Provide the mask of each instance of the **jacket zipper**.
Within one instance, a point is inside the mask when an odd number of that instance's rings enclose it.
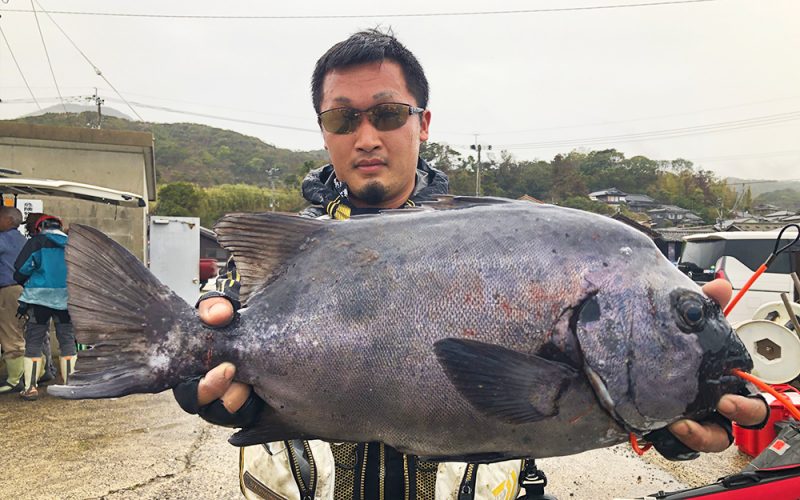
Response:
[[[309,493],[311,500],[315,496],[317,476],[317,469],[315,464],[315,460],[312,453],[309,442],[304,439],[303,445],[307,455],[310,469],[310,478]]]
[[[459,488],[458,500],[473,500],[475,497],[476,473],[477,465],[470,462],[467,466],[465,473]]]
[[[365,485],[366,473],[368,454],[368,450],[369,446],[366,444],[363,445],[364,451],[362,462],[361,478],[360,487],[360,499],[365,499]]]
[[[302,500],[311,500],[314,498],[316,482],[316,469],[311,452],[310,448],[307,441],[302,442],[308,458],[310,472],[309,477],[309,485],[306,485],[303,479],[296,453],[290,440],[285,442],[289,456],[296,483],[298,487],[300,494]]]
[[[409,464],[408,455],[403,454],[403,459],[404,481],[404,500],[410,500],[410,483]]]
[[[380,500],[385,500],[385,478],[386,474],[385,455],[385,446],[382,441],[379,446],[380,452],[380,457],[379,488],[379,496]]]

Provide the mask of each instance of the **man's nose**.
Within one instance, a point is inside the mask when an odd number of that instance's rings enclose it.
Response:
[[[356,137],[355,144],[355,148],[361,151],[371,152],[379,148],[381,144],[380,133],[369,120],[366,116],[362,115],[360,122],[355,131],[353,132]]]

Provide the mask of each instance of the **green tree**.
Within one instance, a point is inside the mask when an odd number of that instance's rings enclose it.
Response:
[[[207,197],[205,191],[197,185],[187,182],[176,182],[163,185],[158,191],[158,200],[153,213],[157,215],[200,217],[204,213],[207,208]]]
[[[585,211],[608,215],[614,213],[613,209],[604,203],[590,200],[588,197],[582,196],[572,196],[559,203],[562,206],[579,209]]]
[[[555,201],[559,201],[578,196],[586,196],[588,192],[584,178],[581,174],[580,169],[580,165],[586,156],[582,154],[574,151],[565,156],[561,155],[556,155],[551,163],[551,175],[553,182],[550,192],[550,198]]]
[[[460,167],[462,155],[457,151],[453,150],[449,145],[429,141],[420,144],[420,157],[427,161],[430,165],[447,173],[455,169]]]

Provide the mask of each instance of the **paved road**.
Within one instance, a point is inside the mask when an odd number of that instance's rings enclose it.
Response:
[[[138,395],[112,400],[68,401],[46,396],[35,402],[25,402],[15,395],[0,396],[0,420],[3,424],[0,459],[4,465],[0,480],[0,498],[31,499],[127,499],[132,498],[161,499],[241,499],[238,489],[238,450],[227,443],[228,429],[211,426],[181,411],[168,392],[157,395]]]
[[[169,392],[156,395],[137,395],[113,400],[67,401],[45,396],[36,402],[24,402],[16,395],[0,395],[0,461],[3,465],[0,477],[0,498],[27,499],[230,499],[241,498],[238,488],[238,451],[226,442],[230,430],[209,425],[181,411]],[[675,490],[691,485],[700,485],[741,469],[746,460],[734,450],[688,463],[675,464],[660,460],[653,451],[641,459],[623,446],[573,456],[537,461],[551,480],[547,491],[561,499],[605,499],[642,496],[662,490]]]

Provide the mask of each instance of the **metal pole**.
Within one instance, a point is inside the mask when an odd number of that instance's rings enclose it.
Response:
[[[797,318],[794,312],[791,301],[790,301],[786,292],[781,292],[780,296],[792,323],[794,327],[795,334],[800,338],[800,323]]]
[[[476,133],[475,138],[475,143],[469,147],[471,149],[477,151],[476,179],[476,186],[475,190],[476,196],[481,196],[481,168],[482,164],[481,159],[481,155],[482,145],[478,143],[478,137]],[[491,150],[493,146],[487,145],[488,149]]]
[[[265,170],[269,178],[270,182],[270,211],[274,212],[275,202],[275,194],[274,185],[275,175],[279,172],[280,168],[275,167]]]
[[[481,179],[481,145],[477,145],[477,158],[476,181],[476,196],[480,196],[481,191],[481,187],[480,183]]]
[[[270,208],[271,212],[274,212],[274,194],[275,196],[274,189],[274,177],[270,176],[271,191],[271,195]]]

